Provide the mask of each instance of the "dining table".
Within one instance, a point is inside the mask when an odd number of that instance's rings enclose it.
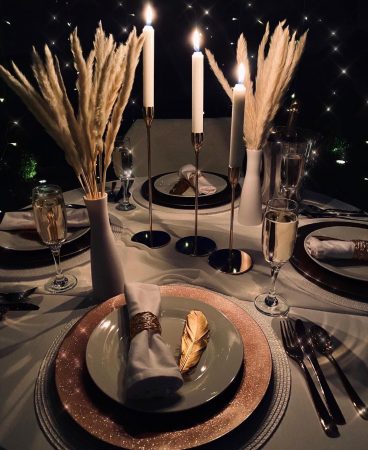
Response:
[[[148,202],[140,189],[147,178],[146,134],[143,120],[137,120],[127,132],[133,145],[135,179],[131,199],[137,208],[126,212],[117,210],[114,202],[108,202],[110,222],[126,280],[156,284],[160,286],[183,286],[217,293],[227,302],[237,304],[259,325],[267,340],[272,358],[272,390],[249,419],[219,439],[204,444],[204,448],[235,449],[249,448],[315,450],[367,449],[368,435],[368,422],[358,415],[331,363],[323,356],[319,357],[322,369],[347,423],[338,427],[339,437],[329,438],[322,430],[302,372],[296,363],[288,358],[283,348],[280,332],[280,318],[266,316],[257,311],[253,303],[256,296],[270,288],[270,266],[264,259],[261,240],[262,226],[243,226],[237,220],[238,200],[235,204],[234,246],[249,253],[253,261],[253,267],[245,274],[235,275],[218,272],[209,265],[207,257],[186,256],[177,252],[175,245],[180,238],[193,234],[194,224],[194,211],[153,204],[153,229],[166,231],[171,237],[169,244],[160,248],[151,248],[131,240],[132,235],[148,228]],[[115,448],[97,439],[85,441],[68,435],[68,430],[58,430],[58,437],[47,425],[48,417],[41,417],[40,380],[43,364],[51,346],[60,341],[60,336],[87,312],[97,306],[92,289],[90,262],[90,249],[86,249],[61,261],[63,270],[75,274],[78,285],[67,293],[49,294],[43,288],[45,282],[54,272],[51,256],[49,262],[28,267],[24,264],[8,266],[5,260],[0,261],[0,291],[18,288],[38,287],[29,300],[40,308],[34,311],[9,311],[0,323],[0,450],[45,450],[53,448]],[[368,290],[365,297],[345,296],[338,292],[326,289],[287,263],[281,269],[276,288],[290,306],[289,317],[320,325],[333,335],[335,344],[334,356],[363,401],[368,405]],[[195,161],[190,141],[190,121],[182,119],[156,120],[152,124],[152,158],[154,175],[178,170],[181,165]],[[200,155],[200,170],[227,175],[230,119],[205,119],[205,143]],[[213,239],[219,249],[229,247],[230,203],[218,206],[199,209],[198,226],[199,234]],[[303,198],[307,197],[326,207],[351,207],[337,200],[316,193],[303,191]],[[66,203],[83,205],[83,191],[77,188],[63,193]],[[333,218],[311,218],[300,215],[299,226],[337,220]],[[367,224],[367,219],[362,216],[361,220],[344,218],[338,221]],[[109,181],[107,191],[112,188]]]

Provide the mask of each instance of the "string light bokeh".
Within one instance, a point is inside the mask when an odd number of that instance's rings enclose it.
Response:
[[[279,20],[287,19],[291,29],[300,32],[309,29],[307,48],[283,107],[276,120],[276,124],[286,124],[287,110],[293,93],[300,103],[299,126],[317,131],[323,136],[323,143],[316,158],[316,163],[308,174],[308,186],[312,189],[340,198],[364,208],[368,208],[368,81],[367,77],[368,51],[365,44],[368,39],[368,3],[357,0],[337,0],[333,2],[322,2],[318,0],[252,0],[172,1],[156,0],[151,2],[155,9],[156,57],[155,113],[158,118],[189,118],[191,114],[191,49],[188,37],[194,26],[199,26],[203,35],[204,45],[214,51],[217,59],[229,80],[236,81],[233,74],[237,38],[242,31],[248,39],[250,59],[256,61],[257,47],[268,20],[273,27]],[[56,0],[45,2],[36,0],[29,2],[3,1],[0,22],[0,62],[7,67],[12,59],[30,76],[31,45],[41,49],[46,42],[58,56],[70,90],[76,74],[72,65],[68,37],[76,25],[84,47],[88,48],[99,19],[103,24],[104,28],[118,39],[125,40],[133,25],[140,31],[144,25],[142,13],[145,2],[132,0]],[[0,180],[2,191],[9,193],[1,198],[0,209],[13,208],[26,203],[32,185],[42,180],[58,183],[65,189],[75,186],[73,173],[64,160],[64,156],[18,99],[1,80],[0,86]],[[206,64],[205,71],[205,117],[231,116],[231,105]],[[136,80],[123,125],[122,133],[137,119],[141,119],[142,85],[141,68],[138,68]]]

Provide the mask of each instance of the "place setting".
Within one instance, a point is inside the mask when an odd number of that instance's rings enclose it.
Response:
[[[333,221],[319,222],[302,226],[298,230],[294,253],[290,261],[297,271],[313,283],[335,294],[358,300],[365,301],[368,284],[367,270],[368,266],[368,225],[363,222],[339,221]]]
[[[93,309],[74,324],[70,324],[55,341],[41,366],[35,389],[35,405],[41,425],[51,442],[59,441],[59,445],[81,445],[91,441],[89,434],[98,439],[121,448],[139,448],[142,444],[154,447],[189,448],[216,440],[232,432],[241,424],[251,443],[256,435],[265,437],[281,418],[270,420],[273,410],[285,408],[289,389],[287,382],[287,366],[283,360],[278,360],[280,349],[276,339],[269,340],[251,315],[221,295],[201,288],[176,285],[158,287],[139,283],[127,283],[125,297],[118,296]],[[159,321],[161,334],[151,331],[159,324],[140,324],[145,329],[132,337],[132,322],[138,324],[133,314],[149,307],[157,313],[161,302]],[[192,359],[186,343],[195,329],[203,339],[200,352],[195,351],[196,357]],[[77,426],[64,416],[69,416],[82,428],[77,431],[77,441],[71,439]],[[148,344],[151,356],[144,356]],[[284,388],[282,396],[279,391],[281,384]],[[229,362],[225,365],[221,364],[224,358]],[[60,415],[60,404],[65,412]],[[130,335],[126,320],[130,322]],[[148,338],[152,332],[155,339]]]
[[[0,240],[1,266],[3,269],[15,267],[37,267],[52,264],[52,259],[49,248],[50,238],[46,235],[47,231],[43,231],[46,225],[39,226],[37,231],[33,206],[22,210],[4,213],[0,223]],[[61,258],[64,259],[75,256],[89,248],[90,237],[89,232],[89,221],[86,209],[83,205],[71,204],[65,204],[62,199],[61,211],[60,215],[65,216],[61,230],[57,239],[63,242]],[[35,198],[38,194],[37,189],[41,193],[46,190],[48,185],[44,186],[40,185],[34,192]]]

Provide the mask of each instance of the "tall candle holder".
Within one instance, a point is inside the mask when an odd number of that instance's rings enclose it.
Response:
[[[195,153],[196,166],[195,181],[195,217],[194,236],[184,237],[177,241],[176,246],[176,250],[181,253],[192,256],[206,256],[216,249],[216,243],[212,240],[206,237],[198,236],[198,202],[199,190],[198,186],[199,170],[199,155],[203,142],[203,133],[192,133],[191,136],[192,143]]]
[[[235,198],[235,190],[238,183],[240,168],[238,167],[229,167],[228,172],[229,182],[231,186],[231,212],[230,223],[229,244],[229,248],[217,250],[210,255],[208,261],[211,266],[223,273],[238,275],[247,272],[251,268],[253,263],[250,255],[243,250],[233,249],[233,226],[234,220]]]
[[[131,240],[145,245],[151,248],[158,248],[162,247],[166,245],[170,242],[170,236],[167,232],[152,229],[153,225],[152,206],[152,188],[151,153],[151,137],[150,133],[152,124],[154,117],[154,107],[143,107],[143,117],[145,121],[147,134],[147,143],[148,165],[148,176],[149,198],[149,230],[143,231],[137,233],[132,236]]]

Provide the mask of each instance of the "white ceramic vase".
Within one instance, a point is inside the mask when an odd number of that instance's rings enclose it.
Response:
[[[242,190],[238,214],[238,220],[240,224],[250,226],[256,226],[262,223],[262,204],[261,189],[260,170],[262,155],[262,150],[257,150],[247,149],[247,163],[246,172],[243,185]]]
[[[124,288],[125,280],[121,260],[118,253],[114,237],[110,226],[107,205],[107,195],[105,194],[103,198],[97,199],[88,199],[84,198],[90,220],[91,234],[91,245],[90,249],[91,255],[91,271],[93,291],[93,295],[96,300],[101,302],[124,292]]]

